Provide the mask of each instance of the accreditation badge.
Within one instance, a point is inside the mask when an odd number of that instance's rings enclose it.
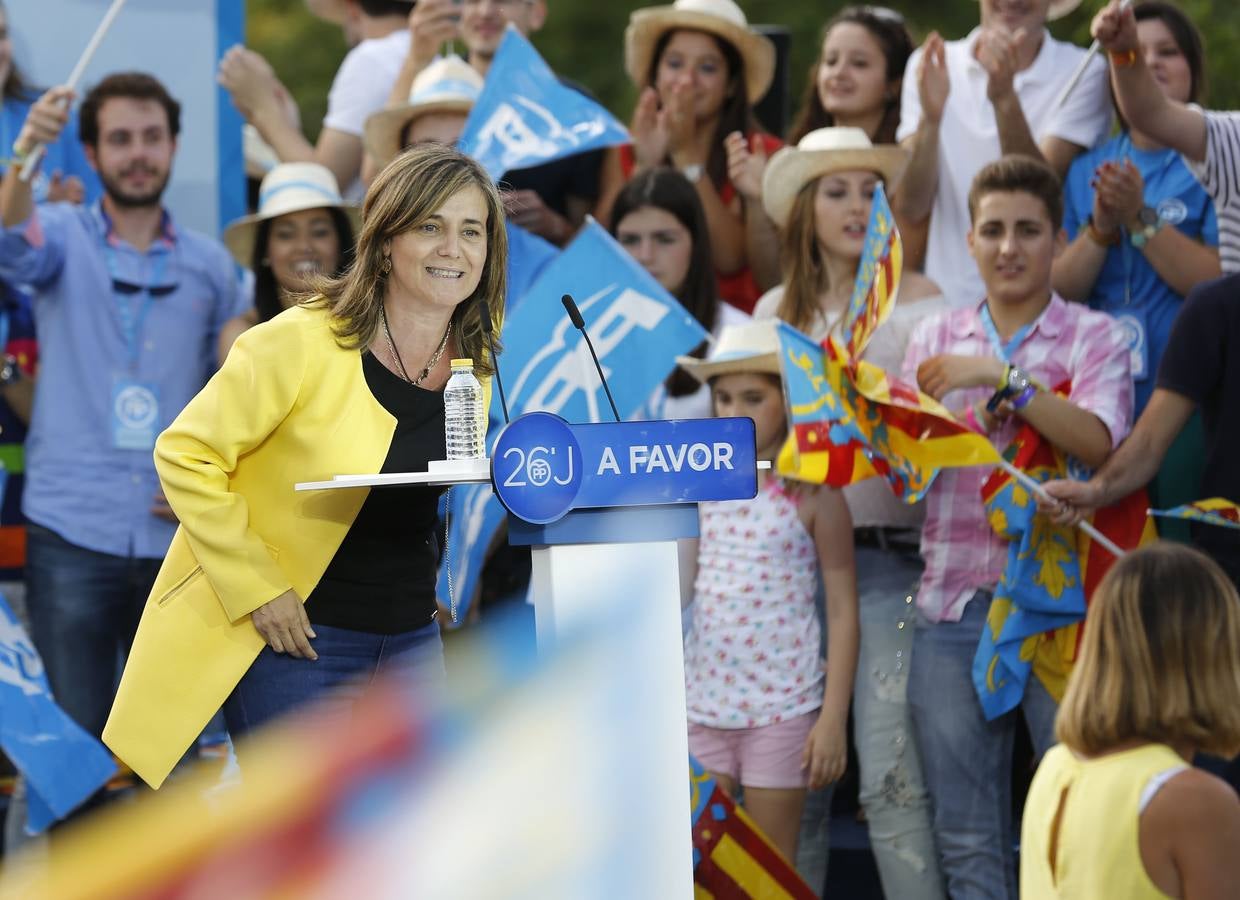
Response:
[[[1131,374],[1134,380],[1142,381],[1148,377],[1149,363],[1148,359],[1149,355],[1145,315],[1140,310],[1126,310],[1121,313],[1112,313],[1123,335],[1124,343],[1130,354]]]
[[[140,381],[126,376],[117,376],[113,378],[112,401],[112,431],[114,448],[130,450],[152,450],[158,431],[159,412],[158,403],[158,389],[154,384]]]

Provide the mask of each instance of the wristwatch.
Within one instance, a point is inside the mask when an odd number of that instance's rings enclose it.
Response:
[[[1149,206],[1143,206],[1137,216],[1137,225],[1130,229],[1129,238],[1131,244],[1138,249],[1143,248],[1147,242],[1153,238],[1162,226],[1162,221],[1156,209]]]
[[[12,354],[5,354],[0,365],[0,388],[8,387],[21,381],[23,377],[18,360]]]
[[[1020,408],[1027,404],[1037,390],[1037,385],[1029,375],[1017,367],[1009,364],[1005,370],[1004,376],[998,388],[987,402],[986,407],[988,412],[994,413],[1003,401],[1012,400],[1015,407]]]
[[[704,166],[700,164],[695,163],[686,165],[681,168],[681,172],[688,181],[695,184],[700,180],[704,172]]]

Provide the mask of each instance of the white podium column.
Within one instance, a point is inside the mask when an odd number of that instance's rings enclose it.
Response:
[[[510,518],[510,541],[532,545],[532,591],[540,650],[620,615],[643,616],[642,644],[632,648],[632,665],[645,669],[643,683],[658,687],[640,699],[641,719],[624,727],[636,751],[652,762],[643,779],[640,797],[629,798],[635,808],[634,839],[638,845],[632,848],[636,865],[649,866],[661,887],[661,897],[690,899],[694,895],[686,711],[677,538],[697,536],[697,505],[577,511],[550,526],[530,526]]]

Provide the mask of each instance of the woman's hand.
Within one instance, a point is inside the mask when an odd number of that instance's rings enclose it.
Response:
[[[313,660],[318,658],[309,641],[316,637],[305,612],[303,602],[291,588],[274,599],[254,610],[251,616],[254,626],[270,647],[277,653],[286,653],[294,657]]]
[[[1095,16],[1091,24],[1091,34],[1108,53],[1114,52],[1122,54],[1139,50],[1139,44],[1135,18],[1131,8],[1123,8],[1118,0],[1113,0]]]
[[[816,790],[839,779],[844,773],[847,761],[845,730],[843,723],[837,722],[824,711],[819,716],[807,738],[802,759],[802,769],[808,769],[808,787],[812,790]]]
[[[1091,183],[1095,190],[1094,214],[1096,227],[1106,234],[1114,234],[1121,225],[1131,227],[1135,224],[1144,205],[1144,184],[1140,172],[1129,159],[1122,162],[1104,161],[1097,169]],[[1103,217],[1100,225],[1099,220],[1100,212]]]
[[[726,137],[725,144],[729,180],[740,194],[749,202],[756,203],[761,201],[763,176],[768,162],[768,158],[760,136],[754,135],[752,151],[744,135],[737,130]]]
[[[667,157],[669,136],[666,125],[666,117],[660,109],[658,95],[653,87],[648,87],[641,92],[634,115],[631,131],[636,168],[640,171],[662,166]]]
[[[993,357],[942,354],[926,360],[917,368],[917,384],[923,392],[940,401],[953,390],[972,387],[997,387],[1004,370],[1003,363]]]

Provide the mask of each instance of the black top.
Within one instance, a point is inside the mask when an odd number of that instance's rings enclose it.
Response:
[[[1156,386],[1178,393],[1199,405],[1205,432],[1206,456],[1201,489],[1203,498],[1219,497],[1240,503],[1240,470],[1232,455],[1240,445],[1240,336],[1240,273],[1200,284],[1189,293],[1177,317],[1159,367]],[[1240,531],[1193,522],[1193,540],[1220,564],[1240,587]]]
[[[438,498],[444,488],[423,486],[373,487],[323,576],[305,603],[311,623],[379,634],[397,634],[430,625],[436,613],[435,590],[438,556],[436,533]],[[429,461],[446,458],[443,391],[428,391],[405,382],[367,352],[361,355],[366,384],[377,401],[398,420],[381,473],[426,471]]]

